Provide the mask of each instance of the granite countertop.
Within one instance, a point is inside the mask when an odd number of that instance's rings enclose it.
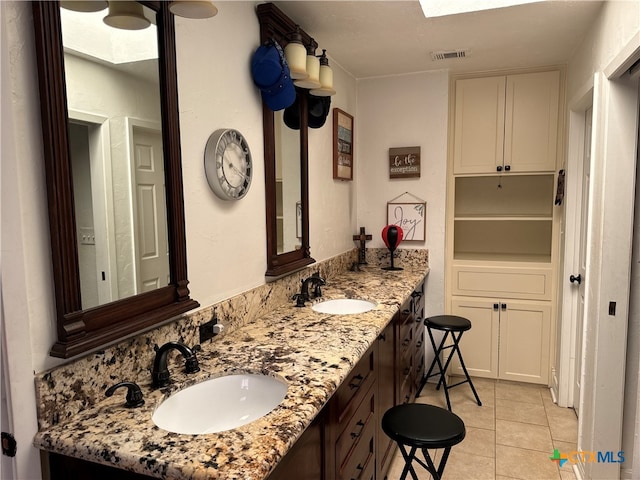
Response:
[[[69,421],[45,428],[37,433],[33,443],[37,448],[161,478],[186,479],[234,479],[263,480],[299,437],[426,274],[429,269],[408,267],[400,271],[388,271],[366,265],[361,272],[345,272],[337,276],[323,288],[323,299],[348,297],[368,299],[379,303],[375,309],[362,314],[334,315],[317,313],[308,305],[297,309],[292,302],[251,323],[206,343],[198,354],[201,371],[187,376],[175,363],[170,365],[173,384],[163,389],[152,389],[150,377],[139,383],[145,398],[145,405],[130,410],[124,406],[124,389],[75,415]],[[288,383],[287,395],[281,404],[264,417],[239,428],[215,434],[192,435],[171,433],[154,426],[151,417],[156,408],[169,394],[194,383],[232,373],[261,373],[280,377]],[[216,409],[215,399],[211,399],[211,408]]]

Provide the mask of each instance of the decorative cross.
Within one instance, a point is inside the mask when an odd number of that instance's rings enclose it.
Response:
[[[366,257],[366,249],[365,242],[372,239],[371,235],[365,233],[365,227],[360,227],[360,232],[358,235],[354,235],[353,238],[354,241],[360,241],[359,254],[359,258],[358,263],[362,265],[367,264]]]

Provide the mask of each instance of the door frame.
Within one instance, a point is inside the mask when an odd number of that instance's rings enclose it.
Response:
[[[631,259],[634,213],[636,153],[636,143],[638,124],[638,83],[627,76],[608,78],[601,71],[594,75],[593,133],[590,199],[589,246],[587,253],[587,274],[589,281],[585,299],[584,362],[582,372],[578,445],[579,450],[597,452],[620,451],[622,447],[622,432],[629,304]],[[620,474],[620,463],[586,463],[576,465],[582,478],[618,478]],[[615,314],[610,313],[610,302],[616,302]]]
[[[552,384],[552,389],[558,405],[562,407],[573,407],[579,399],[573,399],[573,391],[577,335],[576,331],[578,294],[577,289],[564,288],[570,275],[575,272],[579,261],[579,250],[575,247],[579,242],[581,231],[580,213],[582,202],[582,169],[584,154],[585,113],[593,104],[593,85],[589,84],[576,98],[569,102],[568,152],[566,166],[564,226],[564,236],[563,261],[559,281],[562,294],[560,299],[562,316],[558,326],[559,349]]]

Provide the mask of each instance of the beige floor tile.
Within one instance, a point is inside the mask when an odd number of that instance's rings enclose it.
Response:
[[[541,392],[542,388],[536,385],[531,385],[500,381],[495,384],[495,395],[496,399],[502,399],[527,403],[531,403],[539,405],[543,405]]]
[[[452,411],[462,419],[466,427],[473,427],[491,430],[495,430],[495,410],[493,406],[489,405],[478,406],[476,403],[466,402],[452,402]]]
[[[547,426],[548,425],[546,412],[544,406],[530,403],[520,402],[509,400],[498,398],[500,399],[496,399],[496,411],[495,413],[496,419],[507,420],[518,422]]]
[[[495,480],[518,480],[513,477],[509,477],[500,475],[496,475]]]
[[[561,469],[560,471],[560,475],[562,480],[576,480],[576,477],[572,469],[568,470]]]
[[[578,426],[577,419],[571,410],[571,415],[548,415],[549,428],[553,440],[568,442],[577,442]]]
[[[495,480],[495,459],[466,453],[458,451],[453,447],[448,461],[445,468],[443,475],[444,480]]]
[[[472,427],[467,427],[465,439],[459,444],[453,447],[456,452],[465,453],[493,458],[495,457],[495,433],[493,430],[489,430]]]
[[[553,440],[553,448],[558,449],[561,454],[568,454],[573,451],[577,450],[577,442],[566,442],[557,440]],[[565,462],[563,466],[559,468],[562,474],[563,471],[569,471],[573,474],[573,465],[569,462]]]
[[[553,452],[553,446],[550,433],[549,428],[545,426],[529,424],[504,420],[496,420],[496,444],[541,451],[551,455]]]
[[[509,477],[525,480],[560,480],[560,475],[556,464],[549,459],[550,453],[524,449],[501,445],[496,445],[496,474]]]

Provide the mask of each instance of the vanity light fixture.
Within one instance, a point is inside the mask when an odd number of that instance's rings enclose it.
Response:
[[[319,59],[320,66],[319,71],[320,88],[317,88],[310,90],[311,95],[318,96],[331,96],[336,94],[336,91],[333,87],[333,72],[329,64],[325,49],[323,49],[322,54]]]
[[[295,80],[308,78],[308,74],[306,69],[307,59],[307,52],[303,44],[299,26],[296,24],[296,30],[289,35],[289,42],[284,48],[285,57],[289,66],[291,78]]]
[[[312,39],[312,44],[307,47],[306,66],[306,71],[309,76],[305,79],[294,80],[294,85],[307,89],[321,88],[319,77],[320,66],[319,59],[315,54],[315,49]]]
[[[108,7],[108,2],[101,0],[63,0],[60,2],[60,6],[68,10],[87,13],[90,12],[98,12],[103,10]]]
[[[211,1],[205,0],[174,0],[169,4],[169,9],[174,15],[192,19],[203,19],[213,17],[218,13],[218,9]]]
[[[141,30],[150,26],[150,21],[144,16],[143,7],[140,3],[133,1],[111,1],[109,4],[109,13],[103,19],[104,23],[112,27],[127,30]]]

